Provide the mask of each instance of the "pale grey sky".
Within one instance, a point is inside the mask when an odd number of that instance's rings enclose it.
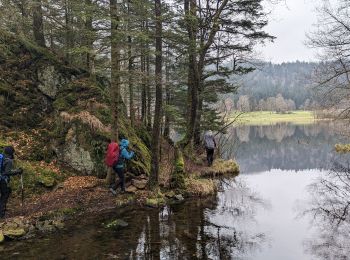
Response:
[[[265,30],[272,35],[278,38],[272,43],[268,43],[264,46],[259,47],[258,50],[264,60],[276,63],[299,60],[300,61],[309,61],[316,60],[315,51],[305,46],[304,44],[306,40],[306,33],[307,33],[313,30],[313,26],[317,21],[317,14],[315,11],[317,5],[320,5],[321,0],[282,0],[281,3],[272,6],[268,5],[268,10],[271,10],[270,18],[270,22]]]

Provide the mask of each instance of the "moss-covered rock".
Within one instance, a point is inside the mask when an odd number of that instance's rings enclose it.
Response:
[[[27,197],[33,194],[47,191],[47,188],[52,188],[56,183],[60,182],[65,178],[65,174],[53,166],[44,162],[24,161],[16,160],[16,167],[19,167],[23,168],[23,181],[24,185],[25,195]],[[20,181],[20,177],[13,177],[11,180],[11,187],[15,193],[19,194],[21,189]]]
[[[165,205],[166,202],[164,198],[163,197],[159,198],[158,197],[156,198],[147,198],[145,204],[146,206],[154,208],[157,208]]]
[[[122,228],[124,228],[128,226],[128,223],[121,219],[116,219],[114,220],[109,222],[105,224],[104,225],[105,228],[114,230],[118,230]]]
[[[21,237],[25,235],[26,233],[24,229],[25,228],[19,227],[16,228],[6,229],[3,230],[3,235],[12,239],[16,239]]]
[[[97,80],[93,80],[85,70],[70,66],[49,50],[38,46],[29,40],[9,33],[0,29],[1,36],[0,41],[0,109],[2,113],[0,119],[0,128],[29,134],[27,136],[21,135],[14,139],[24,141],[18,147],[27,147],[22,159],[49,162],[56,159],[65,167],[80,174],[86,174],[104,177],[107,170],[103,162],[105,151],[111,132],[111,126],[110,97],[108,93],[109,84],[107,79],[97,76]],[[125,106],[120,99],[118,106],[120,108],[119,127],[120,135],[130,140],[130,148],[135,151],[136,156],[128,165],[130,169],[135,175],[144,174],[149,174],[151,166],[151,157],[148,147],[150,143],[150,135],[143,126],[131,127],[127,118]],[[30,147],[24,140],[32,140]]]
[[[38,183],[39,183],[45,187],[47,188],[51,188],[55,186],[56,185],[56,181],[55,178],[54,178],[50,176],[39,176],[38,179]]]

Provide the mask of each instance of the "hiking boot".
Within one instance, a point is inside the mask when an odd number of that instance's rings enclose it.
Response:
[[[117,195],[116,189],[115,191],[113,188],[111,188],[109,189],[111,193],[115,196]]]

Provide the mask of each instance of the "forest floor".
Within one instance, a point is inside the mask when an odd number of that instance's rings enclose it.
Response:
[[[311,124],[318,120],[312,111],[304,111],[298,110],[296,111],[292,111],[284,113],[280,113],[268,111],[257,111],[244,113],[240,115],[236,113],[232,115],[232,118],[236,118],[238,115],[237,124],[246,125],[271,125],[281,123],[305,124]]]

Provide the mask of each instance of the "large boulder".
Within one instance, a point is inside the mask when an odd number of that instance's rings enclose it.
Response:
[[[50,65],[52,66],[47,66],[39,69],[37,73],[38,81],[39,81],[38,86],[42,93],[49,97],[53,99],[57,96],[59,89],[63,88],[65,84],[67,84],[68,80],[60,73],[56,70],[55,66]]]

